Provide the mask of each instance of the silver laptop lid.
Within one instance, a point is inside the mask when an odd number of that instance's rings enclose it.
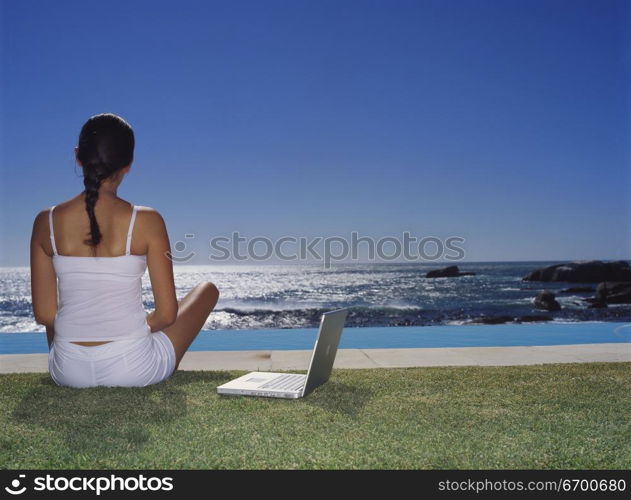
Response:
[[[306,395],[325,382],[329,379],[333,366],[338,346],[341,336],[348,310],[346,309],[340,309],[328,312],[322,315],[319,331],[313,351],[303,395]]]

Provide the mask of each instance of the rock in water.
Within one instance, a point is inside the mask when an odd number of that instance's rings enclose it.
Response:
[[[556,311],[561,309],[561,306],[555,298],[555,294],[547,290],[542,292],[534,299],[533,303],[536,308],[543,309],[550,311]]]
[[[586,282],[623,281],[631,281],[631,267],[627,261],[620,261],[604,262],[595,260],[593,261],[582,261],[563,264],[558,264],[539,269],[532,272],[527,276],[522,279],[525,281],[546,281]]]
[[[558,293],[591,293],[596,291],[597,290],[593,287],[572,287],[564,289],[558,291]]]
[[[554,317],[543,315],[523,315],[518,317],[517,317],[513,320],[516,322],[531,322],[548,321],[552,321]]]
[[[631,303],[631,282],[604,282],[599,284],[596,290],[596,294],[594,303],[615,304],[627,304]]]
[[[444,268],[433,270],[426,273],[426,278],[452,277],[466,276],[471,275],[476,275],[472,272],[460,272],[458,266],[454,265],[450,266]]]
[[[494,325],[506,323],[513,321],[513,317],[506,315],[502,315],[498,316],[482,316],[468,321],[468,324],[477,324]]]

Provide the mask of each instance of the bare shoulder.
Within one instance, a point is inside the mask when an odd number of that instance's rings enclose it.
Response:
[[[49,216],[50,211],[52,207],[48,207],[39,211],[35,217],[35,223],[40,223],[43,221],[47,221]]]
[[[78,195],[73,198],[63,201],[45,208],[40,211],[36,216],[34,222],[34,227],[45,226],[47,227],[49,223],[50,212],[54,207],[53,217],[57,218],[60,213],[62,214],[65,213],[68,209],[77,205],[78,203],[82,210],[84,210],[83,205],[80,201],[80,195]]]
[[[137,212],[137,216],[142,222],[143,228],[150,232],[160,232],[164,230],[166,226],[164,219],[160,213],[155,208],[144,206],[140,206],[136,206]]]
[[[48,220],[49,214],[51,207],[47,207],[49,208],[42,209],[35,217],[33,224],[33,232],[36,233],[43,232],[48,225]]]
[[[46,243],[49,239],[50,234],[49,225],[49,218],[51,207],[47,207],[39,211],[36,215],[33,222],[31,237],[31,245],[45,246],[50,244]]]

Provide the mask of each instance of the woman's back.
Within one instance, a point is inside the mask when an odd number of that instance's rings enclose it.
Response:
[[[85,204],[81,196],[67,201],[55,206],[53,219],[55,239],[58,255],[92,257],[90,256],[111,257],[120,256],[126,253],[127,238],[131,221],[133,207],[143,209],[146,207],[138,207],[118,198],[102,196],[94,208],[95,213],[102,236],[102,240],[93,253],[91,247],[85,244],[86,235],[90,234],[90,221],[85,209]],[[136,222],[134,219],[134,231],[131,243],[130,254],[143,255],[147,253],[147,245],[143,238],[139,238],[141,229],[135,227]]]
[[[60,341],[104,341],[140,337],[150,334],[150,330],[142,303],[142,290],[141,279],[147,268],[146,255],[136,255],[131,253],[138,208],[120,200],[109,200],[101,205],[102,213],[99,221],[103,238],[95,256],[85,254],[85,245],[80,241],[81,227],[90,230],[86,215],[77,210],[75,199],[56,207],[51,208],[48,215],[53,265],[58,278],[59,306],[54,324],[55,336]],[[64,234],[68,238],[62,238],[59,234]],[[123,212],[124,208],[128,208],[128,213]]]

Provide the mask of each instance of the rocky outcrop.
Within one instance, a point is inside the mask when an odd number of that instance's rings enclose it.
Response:
[[[542,309],[550,311],[556,311],[561,309],[560,304],[556,301],[555,294],[547,290],[542,292],[538,295],[534,299],[533,303],[536,308]]]
[[[552,316],[542,315],[524,315],[517,317],[513,320],[516,322],[533,322],[548,321],[552,321],[553,317]]]
[[[542,315],[526,315],[515,317],[507,315],[499,315],[495,316],[483,316],[466,321],[467,324],[478,324],[493,325],[509,323],[523,323],[528,322],[551,321],[554,319],[550,316]]]
[[[628,262],[622,261],[604,262],[595,260],[593,261],[575,262],[564,264],[558,264],[535,270],[522,279],[526,281],[544,281],[587,282],[622,281],[631,281],[631,267]]]
[[[596,291],[597,290],[593,287],[572,287],[564,289],[558,290],[558,293],[592,293]]]
[[[631,304],[631,282],[604,282],[599,284],[596,290],[595,298],[597,302],[603,302],[609,304]]]
[[[450,266],[444,268],[433,270],[426,273],[426,278],[456,277],[462,276],[475,275],[475,273],[471,272],[460,272],[458,266],[454,265]]]
[[[597,300],[595,299],[591,299],[590,302],[591,302],[588,308],[607,308],[608,306],[606,302]]]
[[[472,319],[467,323],[472,324],[478,324],[493,325],[507,323],[513,321],[513,317],[506,315],[500,315],[498,316],[484,316]]]

